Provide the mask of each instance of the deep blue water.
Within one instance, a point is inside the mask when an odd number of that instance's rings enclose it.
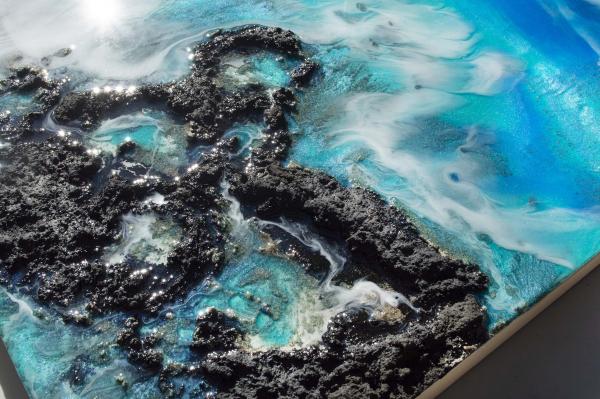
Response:
[[[296,139],[290,160],[305,166],[322,169],[346,184],[368,186],[411,215],[426,237],[448,252],[478,263],[491,278],[491,287],[483,299],[490,314],[490,327],[510,319],[569,275],[600,249],[600,81],[599,77],[600,3],[594,0],[370,1],[314,1],[158,0],[125,2],[109,0],[99,10],[93,1],[31,1],[26,5],[13,0],[0,15],[0,61],[19,51],[32,62],[65,46],[75,48],[69,58],[51,60],[49,74],[68,74],[78,88],[134,85],[141,80],[168,80],[185,74],[188,68],[187,49],[210,29],[254,22],[291,28],[301,36],[322,66],[322,77],[301,95],[299,111],[292,123]],[[231,252],[229,264],[221,276],[198,287],[184,302],[164,311],[177,316],[170,322],[148,320],[145,328],[163,331],[168,359],[185,360],[196,315],[210,305],[239,316],[255,348],[313,343],[335,306],[316,299],[323,288],[292,262],[259,250],[264,245],[253,226],[232,215],[240,229],[240,250]],[[125,395],[114,383],[115,373],[124,373],[132,382],[131,397],[156,388],[125,362],[122,353],[106,340],[114,335],[115,321],[100,319],[91,331],[63,326],[49,312],[43,319],[28,311],[36,306],[15,294],[0,294],[0,331],[32,396]],[[134,140],[142,147],[141,160],[171,175],[198,155],[185,149],[179,133],[183,127],[159,113],[144,112],[107,122],[86,141],[90,147],[110,153],[122,140]],[[266,56],[241,62],[231,59],[223,85],[257,81],[275,87],[289,83],[281,64]],[[103,351],[105,357],[88,360],[98,368],[93,379],[81,392],[71,393],[67,384],[54,385],[78,355]],[[259,126],[239,126],[228,133],[240,136],[245,146],[260,138]],[[29,98],[0,97],[0,105],[17,113],[26,111]],[[167,246],[161,233],[155,233],[149,245]],[[22,23],[34,16],[38,22],[34,28]],[[50,349],[44,343],[50,335],[57,343]],[[273,310],[271,317],[260,309],[266,304]]]

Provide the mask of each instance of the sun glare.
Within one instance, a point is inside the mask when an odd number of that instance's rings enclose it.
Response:
[[[106,30],[115,25],[120,17],[122,9],[121,0],[83,0],[83,11],[85,19],[88,20],[91,25],[102,30]]]

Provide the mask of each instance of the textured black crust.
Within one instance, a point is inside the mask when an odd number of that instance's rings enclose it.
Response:
[[[219,388],[219,397],[228,398],[238,397],[341,398],[355,397],[388,398],[413,398],[448,371],[481,343],[486,337],[484,314],[474,297],[468,296],[462,301],[442,307],[436,316],[423,321],[414,321],[407,324],[371,321],[365,311],[354,311],[340,314],[331,321],[321,346],[287,352],[273,350],[257,353],[249,353],[242,350],[225,352],[208,358],[202,364],[202,369],[207,379]]]
[[[356,278],[372,275],[381,278],[395,289],[412,297],[416,306],[428,308],[438,303],[447,303],[464,298],[465,294],[478,292],[486,286],[487,280],[475,266],[441,255],[439,251],[421,237],[410,221],[396,208],[387,204],[375,194],[362,188],[345,188],[326,174],[298,167],[283,167],[275,163],[263,168],[255,167],[250,172],[233,176],[230,191],[246,204],[254,204],[258,217],[276,219],[282,216],[300,220],[307,215],[317,230],[325,236],[344,241],[353,260],[352,267],[345,269],[344,273]]]
[[[221,312],[213,308],[209,308],[207,311],[199,315],[196,322],[196,328],[194,332],[191,348],[196,351],[204,354],[216,351],[230,350],[235,348],[238,340],[242,338],[242,334],[239,330],[238,323],[236,319],[227,316]]]
[[[130,315],[115,340],[132,363],[159,375],[159,387],[166,397],[182,396],[185,389],[173,381],[184,376],[200,378],[198,392],[214,389],[219,397],[414,397],[487,339],[486,314],[475,297],[487,287],[487,278],[474,266],[447,256],[425,240],[403,213],[366,189],[345,187],[324,173],[295,166],[282,166],[292,143],[286,117],[295,111],[297,89],[310,84],[319,67],[310,60],[297,36],[286,30],[252,25],[215,33],[195,48],[192,72],[180,81],[116,92],[67,92],[35,68],[16,69],[10,78],[0,83],[1,92],[33,91],[42,109],[17,122],[0,118],[0,138],[11,144],[0,149],[0,273],[2,284],[27,290],[34,298],[60,312],[64,321],[87,328],[96,315],[122,311]],[[140,334],[140,315],[155,316],[165,305],[183,298],[193,286],[222,269],[227,231],[221,187],[223,179],[230,184],[230,191],[241,203],[247,216],[270,220],[286,219],[304,224],[323,239],[336,244],[349,257],[346,266],[335,279],[341,285],[364,277],[405,294],[420,311],[404,305],[392,310],[393,317],[374,317],[365,309],[351,309],[332,318],[320,345],[287,351],[248,352],[240,344],[244,336],[237,321],[212,308],[198,318],[190,350],[194,364],[164,363],[158,336]],[[148,106],[166,111],[189,126],[188,142],[214,145],[180,178],[144,179],[148,165],[132,166],[136,145],[125,142],[114,157],[92,155],[72,137],[50,137],[35,126],[54,108],[52,116],[58,123],[76,127],[84,132],[96,128],[103,120]],[[166,267],[144,273],[132,273],[147,265],[131,259],[107,266],[100,257],[105,248],[118,242],[122,216],[128,213],[141,214],[150,212],[177,225],[185,238],[170,252]],[[244,55],[265,51],[295,60],[299,66],[289,72],[294,87],[270,91],[260,85],[247,85],[230,91],[217,84],[223,58],[232,53]],[[277,238],[279,253],[297,259],[312,275],[322,279],[329,266],[325,258],[276,226],[265,226],[263,232]],[[239,144],[236,138],[223,139],[223,133],[235,123],[264,122],[263,140],[245,160],[235,156]],[[77,358],[68,374],[73,386],[85,384],[87,362]],[[159,206],[143,200],[158,191],[168,200]]]
[[[211,232],[213,210],[218,208],[220,197],[216,189],[222,169],[216,156],[204,160],[195,171],[186,175],[177,183],[157,183],[133,184],[116,174],[97,184],[95,178],[102,168],[102,159],[87,154],[82,145],[59,139],[49,139],[41,143],[20,143],[8,147],[2,155],[2,162],[6,165],[0,178],[0,200],[3,210],[0,220],[0,251],[1,267],[5,274],[5,280],[14,279],[20,285],[37,286],[37,300],[67,307],[85,296],[86,310],[92,313],[105,313],[111,310],[139,310],[155,312],[165,303],[181,297],[194,282],[198,282],[208,274],[218,271],[222,262],[222,235]],[[131,211],[139,213],[152,211],[163,217],[173,218],[189,239],[178,244],[168,258],[167,267],[153,273],[133,275],[134,267],[130,262],[107,265],[99,259],[105,247],[117,241],[120,232],[121,216]],[[161,207],[142,204],[143,199],[157,190],[168,195],[169,203]],[[151,297],[155,291],[163,291],[162,295]]]
[[[272,125],[272,129],[283,128],[281,124],[283,117],[281,110],[282,106],[274,106],[268,94],[262,86],[251,86],[239,91],[230,92],[218,87],[215,81],[222,59],[231,53],[245,54],[260,51],[268,51],[302,60],[301,65],[290,73],[292,79],[300,86],[307,84],[316,71],[317,65],[306,57],[301,50],[301,43],[293,33],[279,28],[267,28],[259,26],[250,26],[232,31],[218,31],[213,34],[210,40],[197,46],[193,53],[194,62],[191,74],[180,81],[164,85],[144,86],[131,92],[103,92],[93,95],[89,93],[69,93],[55,110],[54,115],[57,121],[63,124],[72,124],[77,123],[87,130],[97,127],[103,119],[150,105],[163,107],[189,122],[191,127],[188,138],[192,142],[214,144],[233,123],[241,119],[259,121],[265,111],[270,110],[267,122],[279,122],[279,125]]]
[[[487,338],[485,312],[473,296],[487,288],[487,279],[475,266],[445,256],[420,236],[410,221],[396,208],[387,204],[373,192],[359,188],[345,188],[326,174],[299,167],[283,167],[276,162],[262,167],[255,164],[245,172],[230,174],[231,192],[257,216],[264,219],[284,218],[304,222],[308,219],[313,229],[326,238],[343,244],[349,256],[349,263],[337,279],[349,283],[364,276],[404,293],[420,310],[417,315],[407,307],[401,308],[405,315],[394,321],[372,320],[365,310],[352,310],[339,315],[330,322],[321,347],[285,352],[274,350],[252,354],[241,350],[210,357],[201,365],[208,379],[218,387],[221,397],[413,397],[442,376]]]
[[[119,333],[116,340],[117,344],[126,350],[129,362],[142,365],[144,368],[157,371],[161,369],[163,358],[162,353],[154,348],[160,339],[157,335],[149,335],[142,338],[139,331],[140,327],[140,321],[134,317],[130,317],[125,322],[125,327]]]

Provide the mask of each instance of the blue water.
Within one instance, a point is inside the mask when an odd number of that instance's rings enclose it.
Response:
[[[49,74],[63,74],[67,66],[83,87],[135,83],[139,80],[168,80],[183,75],[189,68],[186,49],[212,29],[248,23],[261,23],[293,29],[309,44],[308,50],[322,66],[319,78],[300,94],[298,111],[291,122],[295,139],[291,161],[326,171],[345,184],[371,187],[410,215],[426,236],[451,254],[478,263],[491,278],[491,287],[482,297],[490,316],[490,328],[509,320],[565,279],[600,249],[600,83],[598,76],[600,46],[600,7],[591,0],[507,0],[371,1],[361,4],[331,0],[236,1],[169,0],[133,1],[125,9],[116,1],[107,1],[102,11],[89,20],[90,9],[74,0],[63,2],[61,15],[49,2],[35,0],[35,7],[24,9],[15,1],[0,37],[0,57],[14,50],[2,39],[9,35],[15,48],[24,52],[27,59],[39,59],[52,49],[75,45],[74,55],[51,63]],[[145,328],[162,328],[170,341],[162,346],[172,360],[185,360],[196,314],[210,305],[238,316],[249,337],[247,344],[256,347],[296,345],[307,322],[294,309],[306,308],[306,299],[316,295],[317,284],[296,264],[258,249],[264,242],[250,234],[239,253],[231,254],[226,270],[213,281],[204,282],[182,304],[169,309],[176,316],[172,321],[148,320]],[[20,315],[11,300],[2,306],[2,333],[32,395],[40,395],[79,350],[87,332],[26,317],[18,319],[19,335],[8,321],[9,315]],[[110,122],[91,134],[88,144],[109,153],[125,140],[133,140],[141,147],[136,156],[166,173],[177,174],[204,149],[185,150],[184,128],[161,113],[145,113]],[[231,61],[221,84],[232,85],[260,82],[270,87],[289,85],[288,66],[268,55]],[[260,126],[236,126],[226,134],[240,136],[243,146],[239,155],[244,157],[254,140],[260,139]],[[40,341],[51,330],[62,346],[39,362]],[[39,28],[25,31],[18,23],[19,17],[32,12],[40,12]],[[97,382],[116,396],[113,371]],[[22,99],[0,98],[3,107],[23,107]],[[45,41],[26,40],[43,28]],[[124,359],[117,349],[111,348],[112,362]],[[141,382],[127,394],[152,386]],[[142,378],[123,365],[130,379]]]
[[[226,87],[231,86],[235,88],[245,84],[254,83],[259,83],[271,88],[286,87],[290,85],[290,78],[287,72],[297,66],[300,63],[282,59],[278,60],[276,56],[272,54],[260,55],[254,55],[240,59],[233,58],[223,60],[224,64],[227,65],[221,76],[222,85]]]
[[[188,153],[186,149],[186,132],[184,127],[174,122],[163,112],[148,110],[143,110],[134,114],[121,116],[104,122],[99,128],[92,132],[83,134],[83,140],[89,148],[108,154],[115,155],[120,145],[128,141],[136,143],[135,156],[136,160],[152,167],[153,170],[172,175],[176,173],[178,169],[188,165]]]
[[[18,123],[21,117],[35,110],[36,108],[31,95],[25,94],[8,93],[0,96],[0,117],[8,117],[8,120],[12,123]]]

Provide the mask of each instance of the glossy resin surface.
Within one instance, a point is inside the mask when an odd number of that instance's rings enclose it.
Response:
[[[8,1],[0,12],[0,333],[31,397],[350,397],[415,397],[469,355],[497,331],[572,274],[600,249],[600,82],[599,75],[600,3],[591,0],[471,1],[411,1],[63,0]]]

